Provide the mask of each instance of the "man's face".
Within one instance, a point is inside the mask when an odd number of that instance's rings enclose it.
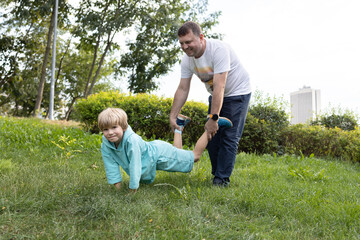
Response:
[[[197,58],[201,57],[204,52],[205,48],[205,39],[203,38],[203,34],[200,35],[200,37],[195,35],[194,34],[191,30],[187,34],[183,36],[179,36],[179,41],[182,49],[189,57],[193,57]]]

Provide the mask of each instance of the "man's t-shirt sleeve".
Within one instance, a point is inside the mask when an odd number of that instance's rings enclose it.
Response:
[[[230,52],[228,48],[224,46],[218,46],[215,50],[213,54],[214,69],[214,74],[226,72],[230,71]]]
[[[181,78],[191,78],[193,74],[193,72],[190,66],[190,58],[185,55],[182,60],[181,63]]]

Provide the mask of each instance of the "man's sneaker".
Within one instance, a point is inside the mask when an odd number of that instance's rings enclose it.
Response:
[[[230,184],[230,180],[229,178],[225,178],[223,179],[215,176],[213,180],[213,185],[219,187],[228,187]]]
[[[218,122],[218,126],[220,127],[222,126],[230,128],[233,127],[233,124],[231,120],[225,117],[219,117]]]
[[[177,125],[183,128],[184,127],[191,121],[191,118],[188,117],[181,114],[179,114],[177,118],[176,123]]]

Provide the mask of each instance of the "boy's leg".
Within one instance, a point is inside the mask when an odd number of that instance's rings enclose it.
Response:
[[[190,118],[181,114],[179,114],[177,118],[177,119],[176,123],[180,126],[181,130],[180,131],[176,129],[175,128],[174,135],[174,141],[173,146],[178,147],[176,148],[182,149],[182,133],[183,129],[191,120]]]
[[[173,146],[169,143],[160,140],[156,140],[151,142],[157,150],[157,154],[156,169],[171,172],[189,172],[192,170],[194,162],[194,155],[193,151],[179,149]]]
[[[174,139],[173,146],[175,146],[177,148],[182,149],[182,136],[181,132],[175,131],[178,129],[175,129],[174,135]]]
[[[182,149],[182,131],[185,126],[190,122],[190,118],[180,114],[179,115],[177,119],[177,124],[181,127],[181,131],[175,129],[174,134],[174,141],[173,145],[178,148]],[[206,130],[198,140],[193,151],[194,155],[194,162],[200,161],[199,160],[202,154],[207,146],[208,142]],[[225,127],[230,128],[233,126],[232,122],[228,119],[224,117],[220,117],[218,123],[220,128],[220,126],[224,126]]]
[[[198,140],[193,151],[194,153],[194,161],[197,162],[200,158],[203,152],[207,146],[209,141],[208,140],[206,132],[206,130]],[[220,127],[230,128],[234,125],[233,124],[229,119],[224,117],[220,117],[218,121],[219,128]],[[216,135],[215,136],[216,138]]]
[[[208,143],[208,139],[207,137],[206,130],[198,140],[193,151],[194,155],[194,162],[200,161],[199,160],[206,147]]]

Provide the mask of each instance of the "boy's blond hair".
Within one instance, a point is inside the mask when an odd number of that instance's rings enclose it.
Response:
[[[127,129],[128,125],[127,119],[127,115],[125,111],[119,108],[107,108],[100,113],[98,117],[98,126],[102,132],[104,128],[107,128],[115,125],[119,125],[124,131]]]

